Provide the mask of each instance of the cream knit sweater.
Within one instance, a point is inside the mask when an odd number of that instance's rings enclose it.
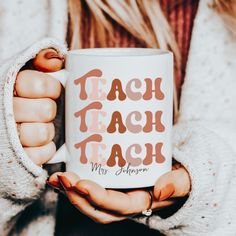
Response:
[[[156,214],[148,218],[142,217],[136,220],[162,232],[166,235],[199,235],[215,236],[220,235],[236,235],[236,90],[236,40],[226,29],[222,21],[208,6],[211,0],[201,0],[195,22],[193,32],[185,81],[182,91],[180,118],[173,131],[173,156],[186,167],[190,174],[192,182],[192,189],[189,197],[184,206],[168,219],[162,219]],[[17,135],[12,106],[13,88],[16,75],[25,62],[34,57],[39,50],[49,47],[53,47],[65,54],[67,49],[63,46],[67,22],[67,9],[66,0],[9,0],[0,2],[0,93],[0,232],[0,236],[9,235],[52,236],[54,232],[55,220],[55,210],[57,198],[54,193],[44,190],[47,172],[34,164],[24,152]],[[19,222],[24,218],[24,224]]]

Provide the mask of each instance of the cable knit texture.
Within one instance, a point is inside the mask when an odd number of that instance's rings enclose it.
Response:
[[[187,168],[192,181],[192,187],[190,195],[184,206],[173,215],[165,219],[161,219],[156,212],[153,216],[134,218],[138,222],[143,223],[170,236],[194,235],[217,236],[224,235],[228,236],[236,235],[236,206],[234,202],[236,193],[236,144],[236,77],[236,40],[226,29],[221,19],[209,6],[212,0],[201,0],[194,25],[187,66],[185,82],[183,86],[179,121],[175,126],[173,132],[173,156]],[[66,49],[62,44],[53,39],[40,40],[46,36],[57,38],[60,42],[64,42],[67,22],[66,12],[67,12],[66,0],[57,0],[58,5],[52,0],[44,0],[40,1],[24,0],[18,1],[10,0],[0,2],[1,15],[0,60],[0,136],[1,140],[0,149],[0,209],[0,235],[41,236],[50,236],[54,235],[55,217],[55,206],[57,199],[54,193],[44,190],[44,185],[47,174],[43,169],[35,165],[25,154],[17,136],[12,105],[13,88],[17,73],[26,61],[34,57],[41,48],[53,47],[65,54]],[[13,31],[8,25],[15,25]]]
[[[24,64],[31,59],[41,50],[50,47],[54,48],[63,54],[65,54],[67,50],[64,45],[51,38],[46,38],[36,43],[19,55],[8,61],[0,68],[1,87],[0,96],[0,125],[1,149],[0,153],[1,157],[0,188],[0,204],[5,211],[2,212],[0,216],[0,229],[1,235],[7,234],[13,224],[12,218],[17,215],[17,213],[25,209],[33,200],[38,199],[44,187],[46,181],[47,175],[46,171],[36,165],[28,158],[21,145],[18,137],[13,112],[13,89],[16,77],[17,74]]]
[[[220,18],[207,5],[211,1],[201,1],[199,7],[200,13],[196,19],[195,22],[185,80],[182,91],[180,114],[179,120],[174,129],[173,136],[173,155],[175,159],[183,164],[190,174],[192,182],[192,189],[189,198],[183,207],[174,215],[164,220],[156,215],[149,218],[142,217],[137,221],[147,224],[151,227],[159,230],[167,235],[236,235],[236,206],[234,202],[236,194],[236,97],[235,88],[236,90],[236,63],[235,59],[236,51],[236,39],[228,33]]]

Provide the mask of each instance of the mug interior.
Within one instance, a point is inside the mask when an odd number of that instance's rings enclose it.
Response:
[[[68,52],[69,55],[74,55],[93,56],[112,57],[117,57],[137,56],[153,56],[166,54],[170,54],[171,52],[167,50],[158,49],[148,48],[90,48],[88,49],[83,49],[73,50]]]

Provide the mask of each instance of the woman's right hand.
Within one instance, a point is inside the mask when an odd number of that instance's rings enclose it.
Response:
[[[55,100],[60,96],[61,90],[61,85],[57,80],[45,73],[34,70],[23,70],[18,73],[16,81],[13,102],[13,107],[19,138],[22,145],[25,151],[34,163],[38,165],[42,165],[52,158],[56,150],[53,140],[55,133],[55,128],[53,122],[56,115],[57,107]],[[45,51],[52,52],[53,49],[46,49],[39,53],[34,61],[37,65],[37,59],[41,58],[38,64],[43,62],[46,64],[51,59],[52,65],[49,62],[49,67],[51,67],[51,72],[61,69],[62,65],[61,60],[63,58],[55,58],[55,56],[50,58],[45,57]],[[60,65],[55,68],[55,64]]]

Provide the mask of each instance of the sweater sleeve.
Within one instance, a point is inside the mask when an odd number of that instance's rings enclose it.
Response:
[[[191,192],[189,197],[185,204],[173,215],[165,219],[158,216],[158,212],[151,217],[141,217],[136,220],[148,225],[152,228],[156,229],[167,235],[208,235],[233,235],[236,231],[236,207],[234,202],[236,194],[236,170],[235,151],[228,142],[205,124],[197,121],[191,121],[178,123],[174,129],[174,143],[173,154],[174,158],[183,164],[189,172],[191,178],[192,186]],[[222,128],[222,133],[226,130]]]
[[[201,12],[196,19],[195,22],[186,74],[185,82],[183,86],[180,107],[180,116],[178,122],[175,126],[173,132],[173,157],[185,166],[190,175],[192,186],[190,194],[186,202],[178,211],[168,218],[163,219],[158,215],[158,211],[152,216],[148,218],[144,217],[140,217],[137,221],[144,223],[162,232],[166,235],[204,235],[208,236],[219,235],[235,235],[236,231],[236,206],[235,202],[236,192],[236,80],[236,62],[235,58],[236,52],[236,41],[227,30],[221,19],[209,6],[204,6],[210,1],[201,1],[199,7]]]
[[[1,142],[0,147],[0,206],[1,210],[0,219],[0,235],[6,235],[10,230],[21,211],[22,211],[30,204],[39,197],[44,189],[47,173],[40,167],[34,164],[24,151],[20,143],[17,132],[13,112],[13,90],[16,77],[17,74],[24,64],[31,59],[42,49],[50,47],[54,48],[64,54],[65,54],[66,50],[65,46],[50,38],[45,38],[33,45],[29,48],[0,67],[0,87],[1,85],[0,94],[0,138]]]

